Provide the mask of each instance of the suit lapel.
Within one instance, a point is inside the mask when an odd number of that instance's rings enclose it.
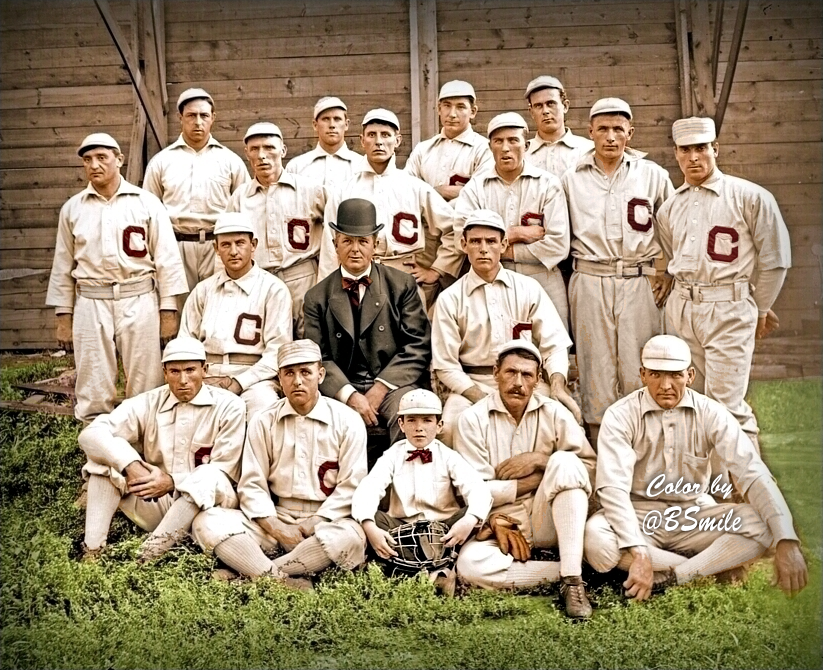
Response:
[[[336,321],[347,331],[353,340],[355,331],[351,305],[348,295],[342,288],[342,275],[338,269],[333,278],[329,299],[329,308]]]
[[[378,265],[373,263],[371,275],[372,283],[367,289],[365,293],[361,304],[360,327],[361,337],[371,325],[380,313],[386,306],[388,298],[383,285],[383,278]]]

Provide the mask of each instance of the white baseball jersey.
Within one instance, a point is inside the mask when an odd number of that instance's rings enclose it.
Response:
[[[571,342],[552,302],[536,280],[501,267],[493,283],[487,283],[472,270],[442,293],[435,304],[432,328],[432,349],[433,367],[440,381],[456,394],[460,394],[476,384],[464,370],[462,366],[491,366],[495,363],[498,349],[505,343],[526,334],[540,351],[549,377],[556,372],[568,377],[568,352]]]
[[[194,234],[201,230],[212,231],[218,214],[226,210],[230,195],[242,184],[249,180],[249,175],[242,159],[211,136],[203,149],[196,151],[187,144],[181,135],[176,141],[158,153],[150,160],[145,172],[143,187],[161,199],[166,207],[176,232],[186,234]]]
[[[453,139],[448,139],[442,131],[430,139],[418,143],[412,151],[405,165],[405,172],[424,181],[434,187],[466,184],[472,176],[479,172],[493,167],[493,159],[487,139],[469,127],[468,129]]]
[[[56,307],[56,314],[72,313],[75,302],[75,285],[96,286],[133,283],[154,275],[160,299],[160,310],[177,310],[176,295],[186,293],[188,288],[178,249],[168,215],[159,200],[153,195],[122,179],[114,196],[108,201],[94,190],[91,184],[66,202],[60,212],[54,257],[46,300],[47,305]]]
[[[590,480],[594,478],[596,455],[585,436],[583,429],[565,407],[550,398],[537,394],[533,394],[520,421],[516,422],[503,403],[500,392],[496,391],[461,413],[456,431],[455,448],[487,483],[492,493],[495,508],[518,501],[517,490],[517,480],[500,480],[495,478],[495,468],[505,460],[524,453],[538,452],[545,454],[547,460],[556,451],[567,451],[574,454],[581,460],[589,474]],[[535,494],[531,492],[520,496],[519,500],[526,508],[527,514]]]
[[[757,270],[791,267],[791,251],[788,231],[774,197],[765,189],[747,180],[724,174],[716,167],[710,177],[698,187],[685,183],[663,204],[657,215],[659,237],[665,256],[669,259],[668,272],[683,283],[715,286],[749,280]]]
[[[348,180],[354,174],[354,166],[361,155],[348,148],[345,143],[333,155],[326,152],[318,143],[315,148],[290,160],[285,169],[288,173],[301,175],[323,185],[329,189]]]
[[[244,390],[257,382],[273,379],[277,373],[277,352],[282,344],[291,341],[292,323],[291,315],[292,309],[290,292],[282,281],[262,269],[255,263],[248,273],[238,279],[231,279],[223,269],[198,284],[188,298],[183,311],[178,336],[189,336],[202,341],[208,355],[247,354],[261,356],[260,360],[241,373],[231,375]]]
[[[457,489],[468,508],[466,512],[484,521],[492,505],[492,496],[486,484],[475,469],[470,466],[463,457],[435,438],[428,446],[433,459],[427,464],[418,457],[408,461],[410,453],[417,449],[404,438],[390,447],[383,453],[355,491],[352,504],[352,517],[361,524],[365,520],[372,520],[387,489],[391,487],[388,516],[408,522],[420,520],[444,520],[454,515],[462,506],[454,496]]]
[[[314,513],[331,522],[351,516],[352,495],[367,471],[365,425],[357,412],[333,399],[318,396],[317,405],[305,416],[298,415],[287,398],[282,398],[271,408],[257,414],[250,422],[243,455],[242,474],[238,489],[242,511],[251,519],[276,515],[275,504],[287,499],[319,502],[320,506]]]
[[[326,190],[321,184],[301,175],[288,173],[283,171],[277,183],[267,187],[262,185],[255,179],[234,193],[227,208],[228,212],[246,212],[250,215],[258,242],[254,257],[256,263],[266,270],[282,270],[317,256],[320,249],[323,227],[323,219],[326,202]]]
[[[345,198],[364,198],[374,203],[377,213],[377,224],[384,224],[379,233],[375,259],[388,258],[424,251],[426,241],[425,228],[433,235],[441,234],[440,246],[432,268],[444,274],[457,275],[462,264],[463,255],[455,250],[454,235],[454,212],[447,202],[427,183],[413,177],[397,168],[393,157],[383,174],[376,174],[364,156],[357,169],[355,176],[337,188],[329,197],[326,207],[325,220],[336,222],[338,205]],[[325,278],[339,266],[333,242],[333,230],[326,224],[319,257],[318,280]]]
[[[563,136],[558,140],[551,142],[544,140],[537,134],[529,141],[524,160],[540,169],[545,170],[559,177],[571,166],[575,165],[582,155],[594,148],[594,143],[589,139],[574,134],[567,127]]]
[[[90,460],[83,470],[95,474],[121,473],[132,462],[141,460],[158,467],[173,478],[176,492],[187,492],[200,507],[214,505],[215,488],[206,486],[213,478],[191,475],[206,464],[211,469],[216,468],[233,482],[238,481],[245,430],[246,406],[241,400],[231,392],[204,384],[191,402],[180,402],[165,385],[125,400],[109,414],[99,415],[81,434],[78,442]],[[198,485],[186,485],[197,481]]]
[[[709,483],[713,473],[710,464],[712,454],[717,453],[723,463],[736,478],[742,491],[748,491],[751,504],[771,530],[776,541],[783,539],[797,540],[789,510],[767,467],[731,413],[715,401],[688,388],[676,408],[664,410],[654,400],[645,387],[611,405],[604,415],[598,439],[596,486],[608,520],[617,536],[620,548],[647,544],[630,501],[656,500],[686,507],[694,505]],[[661,486],[657,496],[649,496],[649,485],[661,474],[666,484],[682,483],[678,491],[665,492]],[[698,485],[698,489],[685,491],[683,484]]]
[[[661,205],[673,192],[673,187],[667,172],[663,167],[643,158],[646,153],[627,148],[620,165],[610,177],[597,165],[594,149],[585,154],[576,165],[563,174],[561,180],[567,197],[572,236],[571,245],[572,256],[585,260],[604,262],[621,260],[636,263],[653,260],[661,252],[655,231],[654,218]]]
[[[540,240],[531,244],[517,243],[512,245],[515,263],[543,264],[549,271],[568,256],[570,240],[569,219],[565,196],[559,179],[553,175],[528,163],[524,163],[522,174],[512,184],[507,184],[499,175],[494,167],[474,176],[461,191],[454,205],[457,223],[456,236],[462,234],[462,226],[467,216],[478,209],[489,209],[496,212],[501,216],[508,227],[522,225],[529,226],[534,225],[541,226],[545,231],[545,236]]]

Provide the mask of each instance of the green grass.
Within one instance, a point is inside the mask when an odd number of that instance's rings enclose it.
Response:
[[[77,423],[66,418],[0,412],[0,565],[2,620],[0,661],[3,668],[523,668],[554,667],[611,668],[821,668],[821,514],[821,384],[808,382],[753,384],[750,399],[761,421],[763,451],[788,499],[810,555],[812,583],[794,600],[770,586],[771,564],[763,560],[743,587],[717,586],[710,580],[672,590],[641,605],[625,601],[619,593],[619,575],[601,580],[593,591],[596,614],[588,624],[570,624],[558,607],[553,586],[528,595],[474,591],[452,600],[438,597],[426,580],[389,581],[374,566],[353,574],[334,571],[324,576],[313,593],[292,592],[271,581],[224,583],[211,580],[214,561],[186,543],[153,565],[139,567],[133,560],[143,535],[120,516],[113,527],[110,549],[96,565],[77,561],[84,514],[71,505],[79,490],[82,458],[76,445]],[[12,373],[3,369],[0,379],[4,392]]]

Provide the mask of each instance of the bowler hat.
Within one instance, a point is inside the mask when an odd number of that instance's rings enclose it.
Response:
[[[358,198],[350,198],[341,202],[337,210],[337,221],[328,223],[333,230],[352,237],[365,237],[373,235],[380,231],[384,226],[376,222],[377,215],[375,205],[369,200]]]

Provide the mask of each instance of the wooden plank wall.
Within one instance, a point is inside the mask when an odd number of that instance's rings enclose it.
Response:
[[[587,135],[588,109],[600,97],[617,96],[631,103],[636,131],[631,144],[668,169],[676,187],[684,182],[672,153],[671,123],[681,116],[674,2],[576,2],[572,0],[437,0],[437,15],[440,82],[456,78],[472,81],[479,95],[476,129],[482,132],[492,116],[503,111],[519,111],[534,129],[521,94],[529,80],[540,74],[553,74],[562,80],[572,105],[566,121],[576,133]],[[821,125],[823,8],[816,2],[750,2],[739,61],[721,134],[719,165],[724,172],[756,181],[774,193],[790,229],[794,266],[775,307],[784,332],[820,332],[821,265],[812,248],[821,242],[821,214],[823,210]],[[738,3],[726,0],[718,81],[722,84]]]
[[[312,148],[311,108],[318,97],[332,93],[347,100],[352,123],[346,138],[358,150],[359,122],[366,110],[381,105],[397,112],[406,135],[398,157],[402,166],[411,148],[411,114],[408,0],[165,0],[169,141],[180,133],[174,100],[188,86],[203,86],[216,98],[217,112],[214,135],[242,156],[242,134],[253,121],[273,120],[285,131],[290,157]],[[51,311],[43,307],[58,212],[63,202],[85,185],[75,147],[86,133],[104,129],[116,135],[128,157],[134,98],[126,72],[91,0],[5,0],[0,7],[0,274],[0,350],[54,347]],[[476,125],[481,132],[493,114],[514,109],[529,119],[521,93],[531,77],[548,72],[564,80],[572,105],[568,120],[575,132],[586,134],[587,112],[594,100],[610,94],[626,98],[637,116],[634,144],[670,170],[675,185],[683,182],[671,152],[670,127],[680,112],[673,1],[606,0],[595,3],[570,0],[437,0],[439,82],[455,78],[470,80],[478,90],[480,111]],[[751,2],[735,83],[721,137],[720,168],[760,183],[774,192],[791,229],[795,265],[777,304],[784,334],[820,331],[821,269],[812,248],[821,241],[821,101],[823,97],[820,58],[823,12],[816,2]],[[737,3],[727,0],[719,71],[722,79]],[[125,34],[130,34],[131,0],[112,0],[113,11]]]

